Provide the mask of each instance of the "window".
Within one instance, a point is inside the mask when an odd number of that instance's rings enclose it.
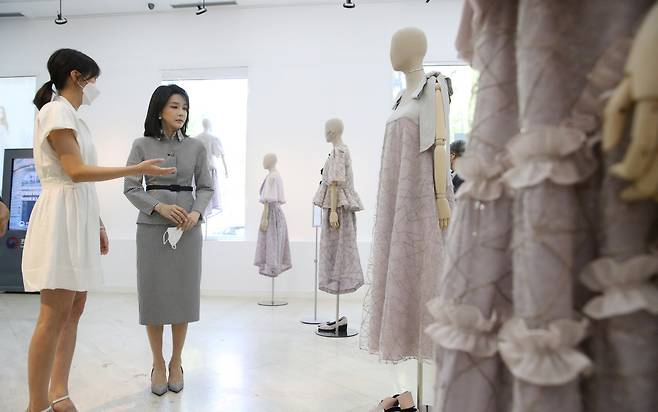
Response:
[[[429,73],[433,71],[437,71],[450,78],[454,92],[450,106],[450,141],[461,140],[467,140],[467,136],[471,129],[475,104],[475,89],[477,85],[477,72],[466,65],[447,65],[429,64],[424,66],[425,72]],[[405,78],[403,74],[399,72],[394,72],[393,79],[393,98],[397,97],[398,93],[405,88]]]
[[[2,175],[4,160],[4,153],[5,149],[23,148],[32,148],[35,108],[32,102],[36,88],[36,77],[10,77],[0,78],[0,175]],[[2,185],[2,178],[0,177],[0,190]]]
[[[207,145],[211,145],[214,153],[212,167],[215,171],[217,198],[212,202],[215,207],[210,215],[206,217],[205,232],[207,238],[227,240],[243,240],[245,232],[246,141],[248,82],[245,72],[233,72],[227,73],[223,71],[218,73],[204,74],[202,79],[183,79],[179,76],[170,76],[163,84],[174,83],[186,90],[190,99],[190,115],[187,132],[192,138],[203,138]]]

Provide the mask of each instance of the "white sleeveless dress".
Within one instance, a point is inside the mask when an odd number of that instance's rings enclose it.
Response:
[[[71,129],[76,136],[84,164],[97,165],[97,157],[90,131],[73,106],[64,97],[59,97],[55,100],[43,106],[36,118],[34,132],[34,156],[37,173],[42,185],[42,192],[33,210],[27,232],[22,264],[25,291],[39,291],[43,289],[64,289],[78,291],[85,291],[101,281],[99,205],[94,183],[74,183],[63,170],[57,155],[48,142],[47,137],[52,131],[60,129]]]

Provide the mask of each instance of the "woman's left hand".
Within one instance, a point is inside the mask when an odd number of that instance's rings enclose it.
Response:
[[[100,249],[101,255],[107,255],[109,251],[109,240],[107,235],[106,230],[103,226],[100,230]]]
[[[200,216],[199,212],[195,211],[193,211],[188,214],[188,218],[186,222],[179,226],[178,226],[181,230],[185,231],[189,231],[191,229],[197,224],[200,217]]]

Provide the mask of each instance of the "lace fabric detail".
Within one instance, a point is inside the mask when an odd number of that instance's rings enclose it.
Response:
[[[492,159],[476,155],[465,155],[456,162],[456,167],[457,173],[465,180],[457,195],[457,199],[468,197],[476,200],[485,201],[490,201],[498,199],[505,194],[505,188],[504,183],[501,179],[504,169],[500,160],[496,158]]]
[[[468,305],[444,305],[436,299],[428,304],[428,308],[434,317],[436,321],[425,330],[437,344],[446,349],[463,351],[479,357],[491,357],[497,352],[497,337],[494,329],[497,323],[497,317],[494,312],[487,320],[477,307]]]
[[[658,255],[641,255],[619,262],[612,258],[601,258],[591,263],[581,275],[582,282],[591,290],[603,293],[589,301],[583,309],[586,314],[595,319],[603,319],[644,310],[658,316],[658,286],[650,281],[658,272]]]
[[[508,145],[508,149],[513,166],[504,174],[504,179],[513,190],[535,186],[545,181],[549,181],[561,185],[572,185],[583,181],[590,177],[598,166],[587,143],[587,136],[582,130],[570,127],[560,126],[545,126],[536,128],[530,131],[523,132],[513,138]]]
[[[592,365],[591,360],[575,347],[584,339],[587,329],[588,321],[558,320],[550,323],[546,329],[529,329],[523,319],[515,318],[504,323],[499,334],[500,339],[499,348],[502,359],[515,377],[524,381],[537,385],[562,385],[575,379],[579,374],[589,371]]]

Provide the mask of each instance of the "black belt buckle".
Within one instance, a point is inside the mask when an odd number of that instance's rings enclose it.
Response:
[[[181,186],[177,184],[172,184],[174,185],[169,185],[169,190],[175,192],[180,192],[181,190]]]

